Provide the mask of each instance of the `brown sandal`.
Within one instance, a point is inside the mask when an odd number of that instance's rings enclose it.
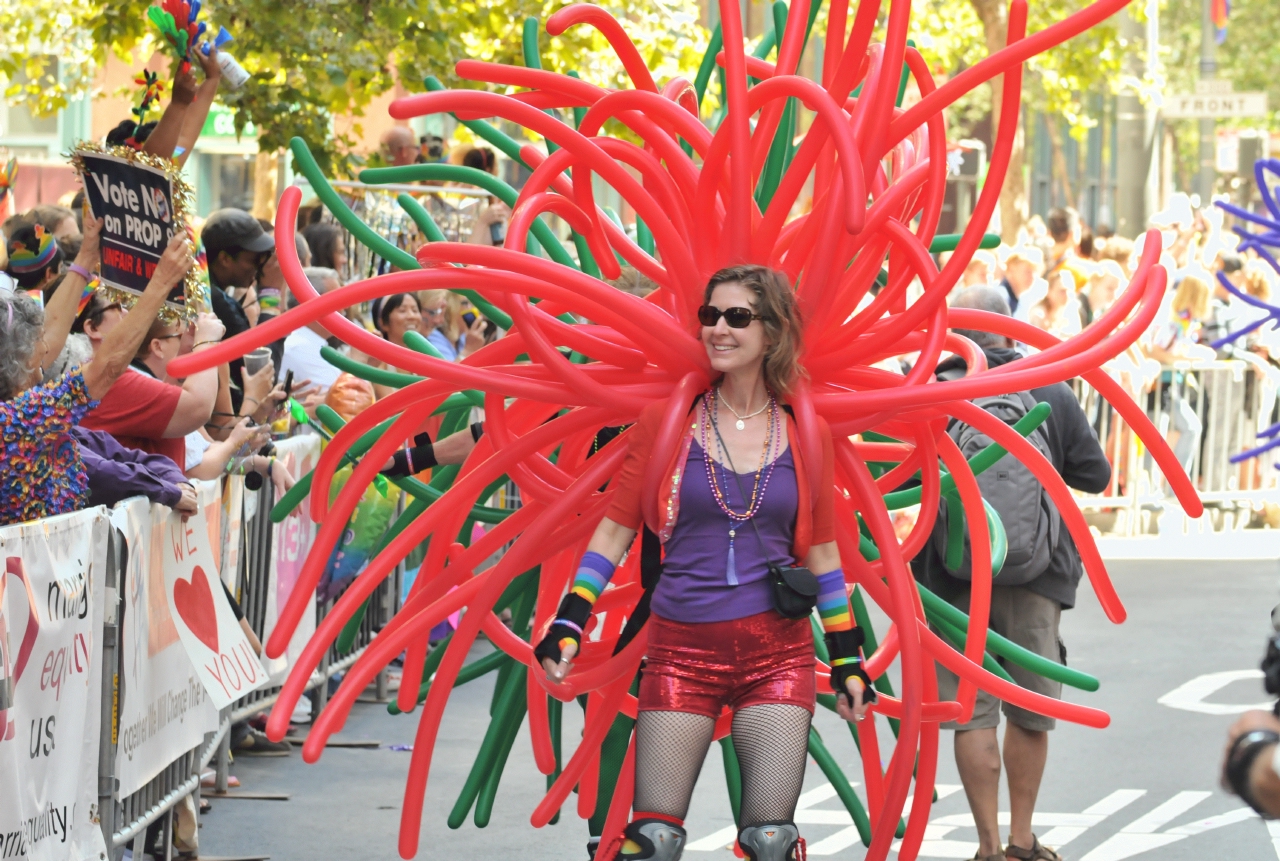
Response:
[[[1040,843],[1037,837],[1033,834],[1033,845],[1031,849],[1024,849],[1013,844],[1011,839],[1005,850],[1005,856],[1010,859],[1016,859],[1016,861],[1063,861],[1062,857],[1054,850],[1044,846]]]
[[[970,861],[1006,861],[1005,851],[1001,850],[996,853],[989,855],[979,855],[975,853],[974,858]]]

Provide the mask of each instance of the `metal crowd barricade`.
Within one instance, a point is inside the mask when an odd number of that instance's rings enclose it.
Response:
[[[241,550],[238,567],[236,593],[246,620],[260,640],[265,641],[271,562],[275,548],[273,542],[274,528],[270,517],[271,507],[266,497],[257,500],[258,493],[247,491]],[[374,592],[350,653],[340,654],[332,646],[305,687],[312,694],[313,718],[327,702],[329,680],[353,664],[398,608],[399,583],[402,567],[398,565],[395,576],[382,583]],[[224,725],[230,726],[271,708],[278,699],[283,686],[273,685],[253,691],[233,703],[224,713]],[[215,773],[215,792],[226,792],[229,774],[231,733],[227,731],[213,753]],[[377,688],[379,699],[386,699],[386,671],[378,675]],[[331,604],[317,604],[317,622],[323,619]]]
[[[201,772],[214,763],[214,792],[226,793],[229,774],[231,726],[272,706],[279,696],[279,685],[252,692],[222,711],[217,731],[208,733],[200,744],[178,756],[144,786],[124,798],[119,797],[115,765],[120,728],[121,626],[124,595],[125,549],[121,535],[112,530],[106,569],[106,604],[104,610],[101,744],[99,754],[99,811],[104,838],[114,853],[132,842],[135,859],[141,856],[148,826],[160,820],[166,854],[172,849],[173,808],[189,795],[199,797]],[[274,532],[268,495],[245,491],[236,563],[236,596],[253,631],[263,640],[267,621]],[[341,656],[331,649],[307,687],[313,691],[314,713],[325,705],[328,681],[353,663],[397,610],[402,571],[401,567],[374,594],[350,652]],[[385,672],[378,677],[378,697],[386,699],[387,681]],[[329,608],[327,604],[317,606],[317,622]]]
[[[427,211],[449,241],[464,241],[469,235],[478,214],[489,197],[488,192],[472,187],[455,187],[436,184],[404,184],[372,185],[351,181],[332,181],[333,185],[346,200],[353,212],[380,235],[399,248],[411,251],[423,242],[416,224],[396,201],[400,194],[409,195]],[[347,254],[349,275],[354,280],[376,275],[386,265],[384,260],[347,234]]]
[[[1276,451],[1233,465],[1230,457],[1258,445],[1257,434],[1277,421],[1277,384],[1280,373],[1255,355],[1247,354],[1230,360],[1182,362],[1164,369],[1136,398],[1157,430],[1174,446],[1181,440],[1188,474],[1200,494],[1214,531],[1242,529],[1249,525],[1254,512],[1280,499]],[[1079,379],[1074,382],[1074,390],[1112,465],[1112,481],[1101,494],[1078,495],[1079,505],[1102,531],[1125,537],[1156,532],[1158,516],[1174,501],[1166,478],[1127,423],[1091,386]]]

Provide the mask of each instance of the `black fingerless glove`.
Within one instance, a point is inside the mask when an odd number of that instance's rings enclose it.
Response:
[[[414,475],[437,464],[431,437],[428,433],[417,434],[414,440],[415,446],[410,449],[401,449],[392,456],[393,465],[381,471],[382,475],[391,478],[398,478]]]
[[[580,654],[583,631],[591,617],[592,604],[580,595],[569,593],[563,598],[555,619],[546,634],[534,650],[534,654],[539,664],[544,660],[549,659],[558,664],[562,659],[562,648],[566,641],[572,641]]]
[[[836,694],[848,697],[847,680],[854,677],[860,679],[864,687],[863,702],[869,704],[877,701],[877,695],[863,666],[861,655],[861,648],[865,640],[864,632],[859,628],[825,633],[825,641],[831,664],[830,685]]]

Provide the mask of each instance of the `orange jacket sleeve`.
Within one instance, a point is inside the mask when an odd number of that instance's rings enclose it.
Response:
[[[629,444],[628,452],[620,472],[613,481],[617,488],[605,516],[623,526],[638,530],[644,521],[641,502],[644,474],[650,458],[655,427],[665,406],[664,402],[657,402],[643,409],[636,424],[622,434]]]
[[[813,522],[812,545],[834,541],[836,537],[834,511],[834,453],[831,429],[825,419],[818,417],[817,424],[822,447],[822,480],[818,490],[817,503],[813,512]]]

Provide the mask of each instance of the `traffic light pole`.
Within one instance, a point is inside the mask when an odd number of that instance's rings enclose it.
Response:
[[[1197,190],[1200,196],[1202,206],[1208,205],[1214,190],[1216,179],[1216,142],[1215,138],[1216,122],[1213,118],[1200,118],[1199,123],[1199,169],[1197,181]],[[1216,75],[1216,34],[1212,16],[1212,0],[1202,0],[1200,63],[1200,80],[1207,81],[1214,79]]]

